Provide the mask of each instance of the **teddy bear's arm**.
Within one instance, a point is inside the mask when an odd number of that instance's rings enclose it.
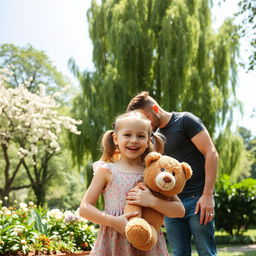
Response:
[[[142,214],[142,206],[131,204],[127,203],[129,202],[127,201],[125,206],[124,213],[134,212],[138,212],[139,213],[135,216],[130,218],[131,219],[137,217],[141,218]],[[138,184],[137,186],[132,189],[132,190],[136,190],[139,189]]]

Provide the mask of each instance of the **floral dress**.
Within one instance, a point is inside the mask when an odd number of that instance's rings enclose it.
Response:
[[[119,233],[115,230],[109,227],[105,226],[101,226],[94,246],[90,254],[92,256],[160,256],[169,256],[168,251],[166,245],[165,239],[162,233],[160,231],[158,238],[158,242],[151,250],[146,252],[139,250],[132,246],[128,241],[125,236]],[[118,216],[122,215],[125,206],[127,193],[132,188],[139,182],[143,180],[143,172],[123,172],[116,167],[113,163],[109,163],[102,161],[98,161],[93,163],[93,167],[94,173],[101,167],[108,169],[112,174],[112,178],[110,183],[103,192],[105,207],[104,211],[108,214],[114,216]]]

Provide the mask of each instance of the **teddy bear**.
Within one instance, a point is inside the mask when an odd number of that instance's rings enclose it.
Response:
[[[155,152],[150,152],[145,159],[145,167],[143,175],[145,184],[151,191],[154,195],[168,201],[170,197],[178,194],[182,191],[186,182],[192,175],[192,168],[186,163],[182,162],[182,163],[171,157]],[[138,212],[138,214],[134,217],[129,218],[128,222],[125,229],[125,234],[129,242],[136,248],[143,251],[147,251],[154,247],[158,239],[158,232],[163,224],[164,217],[162,214],[151,208],[134,205],[126,203],[124,213],[133,212]],[[133,189],[134,190],[138,189],[138,185]]]

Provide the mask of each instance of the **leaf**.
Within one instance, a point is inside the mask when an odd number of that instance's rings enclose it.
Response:
[[[48,222],[43,222],[41,217],[39,213],[36,209],[33,209],[31,217],[34,219],[34,229],[39,232],[43,234],[46,234],[48,228],[47,223]]]

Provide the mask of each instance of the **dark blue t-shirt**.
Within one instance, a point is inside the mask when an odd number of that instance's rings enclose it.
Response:
[[[181,162],[185,162],[189,164],[193,170],[193,174],[191,178],[185,182],[186,184],[183,190],[179,195],[180,198],[183,198],[197,194],[201,194],[203,191],[205,179],[205,174],[204,167],[205,161],[204,157],[201,153],[195,146],[191,140],[194,136],[205,128],[205,127],[200,119],[191,113],[187,112],[173,112],[171,119],[168,124],[164,127],[157,130],[164,135],[166,139],[164,154],[168,155],[176,159]]]

